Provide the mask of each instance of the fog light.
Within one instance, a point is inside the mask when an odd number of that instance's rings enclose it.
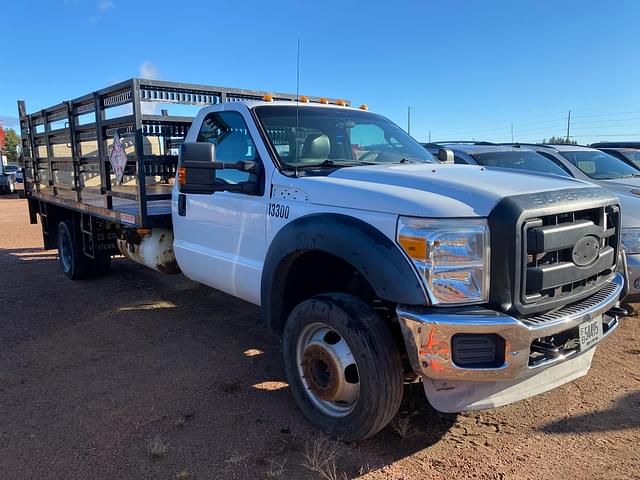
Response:
[[[495,334],[457,334],[452,337],[451,343],[452,349],[452,360],[457,366],[465,368],[496,368],[504,365],[505,353],[505,344],[503,338]]]

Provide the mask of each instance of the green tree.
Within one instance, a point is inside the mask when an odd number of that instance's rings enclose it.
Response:
[[[1,152],[6,155],[8,163],[17,164],[18,162],[18,158],[16,148],[20,143],[19,137],[14,129],[9,128],[5,130],[4,147]]]
[[[568,139],[565,137],[558,137],[552,136],[549,140],[543,139],[542,143],[547,144],[565,144],[576,145],[577,141],[572,139]]]

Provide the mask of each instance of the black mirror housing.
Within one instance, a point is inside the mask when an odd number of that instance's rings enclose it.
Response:
[[[206,166],[202,164],[207,164],[210,168],[215,161],[215,145],[208,142],[184,142],[180,148],[180,160],[182,165],[186,166],[186,163],[201,164],[201,166]]]

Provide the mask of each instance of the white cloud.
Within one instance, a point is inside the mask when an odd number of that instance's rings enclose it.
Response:
[[[99,0],[97,7],[99,12],[102,13],[106,12],[107,10],[114,9],[115,5],[113,1],[111,0],[101,0],[100,2]]]
[[[158,79],[160,75],[159,69],[156,65],[146,59],[140,66],[139,70],[141,78],[150,79]]]
[[[140,65],[139,70],[140,76],[141,78],[153,80],[154,79],[159,79],[160,73],[158,66],[154,64],[150,60],[146,60]],[[142,102],[141,109],[143,114],[159,114],[159,106],[157,103],[149,102]]]
[[[97,7],[97,13],[89,17],[88,20],[90,23],[94,23],[101,19],[104,14],[110,10],[115,9],[115,3],[111,0],[100,0],[97,4],[96,9]]]

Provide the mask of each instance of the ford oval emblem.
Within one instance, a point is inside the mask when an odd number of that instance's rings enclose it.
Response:
[[[572,258],[575,265],[582,267],[591,264],[598,258],[600,250],[600,243],[597,237],[590,235],[582,238],[575,245],[572,252]]]

